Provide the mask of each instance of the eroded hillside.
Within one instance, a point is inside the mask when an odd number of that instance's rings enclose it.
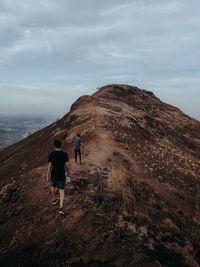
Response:
[[[200,260],[199,204],[200,168],[200,123],[186,115],[178,109],[161,101],[150,92],[126,85],[109,85],[102,88],[91,96],[84,96],[80,98],[73,104],[69,113],[65,115],[62,119],[0,152],[1,217],[0,228],[0,252],[1,266],[12,266],[15,260],[15,266],[146,266],[156,267],[163,266],[199,266]],[[63,149],[69,151],[72,174],[72,182],[66,187],[66,209],[67,215],[63,217],[57,216],[57,207],[52,207],[49,186],[45,179],[48,154],[52,148],[52,142],[56,137],[64,142]],[[72,141],[77,132],[81,133],[85,148],[83,165],[74,165]]]

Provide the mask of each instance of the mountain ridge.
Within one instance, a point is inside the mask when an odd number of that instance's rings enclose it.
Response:
[[[40,266],[41,261],[44,266],[49,266],[52,262],[62,266],[128,266],[177,266],[199,266],[200,258],[200,249],[198,243],[198,239],[200,235],[198,221],[200,210],[198,202],[199,198],[200,175],[199,171],[200,163],[200,122],[191,118],[178,109],[161,101],[151,92],[127,85],[118,85],[114,84],[103,87],[91,96],[82,96],[73,104],[69,112],[59,120],[14,145],[0,151],[0,159],[1,165],[0,174],[1,196],[0,200],[2,219],[0,226],[1,233],[0,256],[5,266],[11,266],[14,258],[19,266]],[[66,206],[67,214],[66,218],[56,217],[56,210],[50,206],[50,198],[48,185],[45,180],[47,157],[52,148],[52,141],[57,138],[63,141],[63,148],[69,152],[72,172],[72,181],[66,190]],[[75,165],[73,157],[72,140],[79,131],[86,148],[83,165]],[[13,221],[18,222],[17,227],[13,227]],[[8,234],[4,229],[9,229]]]

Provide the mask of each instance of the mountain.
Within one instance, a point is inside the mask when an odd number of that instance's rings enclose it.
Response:
[[[19,116],[8,116],[4,115],[4,116],[0,114],[0,150],[10,145],[15,143],[23,138],[24,138],[33,133],[46,126],[52,122],[52,120],[45,118],[40,118],[26,117],[26,118]]]
[[[0,152],[0,211],[1,215],[0,228],[0,266],[34,266],[100,266],[169,267],[200,266],[200,227],[199,223],[200,211],[200,122],[189,117],[177,108],[162,102],[151,92],[127,85],[108,85],[101,88],[91,96],[82,96],[72,105],[70,112],[61,119]],[[55,138],[63,141],[63,149],[68,151],[70,158],[70,165],[72,180],[66,187],[66,198],[65,202],[66,216],[58,216],[57,207],[52,207],[49,184],[45,180],[48,154],[53,149],[52,143]],[[85,147],[83,165],[75,164],[72,148],[72,141],[77,133],[81,134]]]

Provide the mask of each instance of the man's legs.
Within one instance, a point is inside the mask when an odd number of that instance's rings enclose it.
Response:
[[[56,188],[52,186],[51,185],[52,198],[54,202],[55,200],[55,194]]]
[[[65,194],[64,189],[60,189],[59,192],[60,190],[60,209],[64,208],[63,207],[64,199]]]
[[[59,186],[60,198],[60,205],[59,214],[64,215],[63,206],[65,193],[64,188],[65,190],[65,182],[67,181],[63,180],[59,182]]]
[[[79,158],[80,164],[81,162],[81,150],[78,150]]]
[[[73,151],[75,152],[75,161],[77,164],[77,153],[78,155],[77,150]]]

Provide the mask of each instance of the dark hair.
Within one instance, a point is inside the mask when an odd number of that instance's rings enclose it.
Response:
[[[80,134],[77,134],[77,137],[80,137]]]
[[[60,148],[62,146],[62,142],[59,140],[54,140],[53,144],[55,148]]]

